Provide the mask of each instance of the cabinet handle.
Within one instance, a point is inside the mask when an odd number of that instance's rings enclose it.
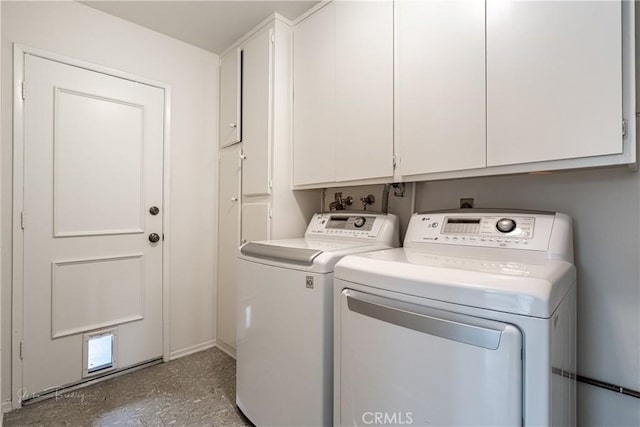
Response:
[[[245,160],[247,159],[247,156],[243,154],[240,154],[240,159]]]
[[[236,202],[238,201],[238,197],[232,197],[231,200],[232,202]]]
[[[237,126],[238,125],[234,123],[230,123],[229,126],[231,128],[236,128]]]

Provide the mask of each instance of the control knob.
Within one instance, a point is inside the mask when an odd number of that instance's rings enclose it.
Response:
[[[354,221],[354,223],[355,227],[360,228],[366,223],[366,219],[363,217],[356,217]]]
[[[516,223],[513,219],[507,218],[501,218],[496,224],[496,229],[502,233],[508,233],[512,231],[516,228]]]

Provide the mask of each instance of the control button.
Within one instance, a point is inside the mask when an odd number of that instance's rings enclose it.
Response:
[[[501,242],[504,240],[500,238],[498,238],[497,237],[496,242]]]
[[[433,222],[431,225],[432,228],[436,228],[438,226],[438,222]]]
[[[359,228],[363,226],[366,222],[366,218],[362,217],[356,217],[354,221],[354,223],[355,227]]]
[[[496,224],[496,229],[501,232],[503,233],[507,233],[513,231],[516,227],[516,223],[513,219],[505,218],[501,218]]]

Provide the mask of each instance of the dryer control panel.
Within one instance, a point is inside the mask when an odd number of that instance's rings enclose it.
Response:
[[[450,245],[458,245],[546,251],[549,247],[555,215],[554,213],[526,211],[481,211],[472,210],[468,212],[456,211],[413,214],[405,242],[406,247],[408,242],[419,243],[432,243]]]

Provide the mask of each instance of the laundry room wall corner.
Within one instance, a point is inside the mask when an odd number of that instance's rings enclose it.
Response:
[[[11,276],[12,254],[11,243],[12,219],[12,127],[5,124],[12,122],[12,95],[13,43],[28,46],[171,85],[171,150],[170,154],[171,232],[165,237],[171,248],[170,266],[169,350],[174,356],[210,346],[215,342],[215,270],[217,146],[217,55],[203,50],[75,2],[1,2],[1,120],[3,125],[0,131],[0,229],[2,238],[0,246],[1,334],[1,402],[11,401],[11,379]]]

